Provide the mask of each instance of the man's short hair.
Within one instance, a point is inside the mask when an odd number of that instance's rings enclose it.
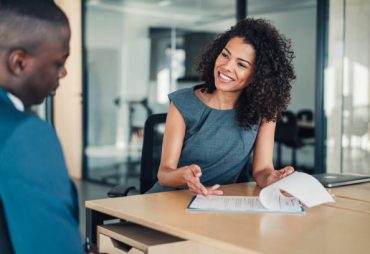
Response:
[[[0,0],[0,48],[15,48],[20,47],[28,50],[32,50],[38,47],[47,33],[51,33],[45,28],[56,26],[69,26],[68,19],[63,11],[51,0]]]
[[[62,10],[51,0],[0,0],[0,17],[4,18],[3,17],[7,16],[14,15],[22,16],[32,18],[51,23],[55,25],[68,25],[68,20],[66,16]]]

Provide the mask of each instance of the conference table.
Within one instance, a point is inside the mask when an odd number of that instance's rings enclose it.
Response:
[[[190,212],[185,210],[194,194],[186,190],[131,196],[125,197],[86,201],[87,217],[87,229],[86,234],[92,242],[97,244],[100,250],[106,253],[217,253],[357,253],[370,253],[370,183],[365,183],[351,186],[329,189],[336,202],[305,209],[305,214],[301,215],[262,213],[224,212]],[[221,186],[225,195],[236,195],[257,196],[261,190],[254,182]]]
[[[329,188],[328,191],[334,196],[335,196],[336,203],[327,204],[327,206],[335,207],[366,213],[370,214],[370,183],[365,183],[361,184],[339,187],[341,188]]]

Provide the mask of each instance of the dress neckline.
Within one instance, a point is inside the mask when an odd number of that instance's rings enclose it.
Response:
[[[199,98],[196,93],[196,89],[195,88],[197,87],[193,87],[191,88],[192,92],[193,96],[194,96],[196,101],[197,101],[205,107],[213,111],[218,112],[230,112],[228,111],[233,112],[235,109],[234,108],[230,109],[217,109],[212,107],[208,105]]]

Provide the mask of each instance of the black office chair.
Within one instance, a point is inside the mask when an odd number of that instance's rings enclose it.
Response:
[[[152,187],[157,180],[157,174],[161,158],[161,153],[164,130],[164,124],[167,116],[166,112],[161,114],[155,114],[150,116],[147,120],[145,124],[143,145],[141,162],[140,183],[140,192],[144,193]],[[163,127],[162,129],[159,128]]]
[[[157,180],[157,172],[160,164],[163,133],[164,128],[159,128],[165,123],[167,114],[165,112],[160,114],[153,114],[149,116],[145,123],[144,129],[144,133],[142,153],[141,161],[140,182],[140,188],[139,192],[142,194],[151,188]],[[108,193],[108,197],[115,197],[126,196],[132,191],[137,191],[135,187],[131,186],[129,187],[120,185],[111,189]]]
[[[10,238],[6,221],[5,215],[3,209],[2,202],[0,199],[0,250],[1,254],[13,254],[14,252],[12,244]]]
[[[297,112],[296,117],[298,122],[304,122],[306,123],[313,122],[313,114],[312,110],[308,109],[302,109]],[[300,126],[298,134],[301,139],[311,139],[315,137],[315,135],[314,128],[301,128]],[[306,144],[314,144],[313,142],[309,142]]]
[[[278,158],[277,165],[279,168],[282,167],[281,156],[281,145],[284,145],[292,149],[292,166],[295,167],[297,166],[296,157],[296,149],[303,147],[304,145],[299,137],[298,132],[297,119],[294,113],[290,111],[282,112],[282,118],[278,121],[276,125],[275,136],[275,140],[278,144]]]
[[[299,110],[296,115],[298,121],[302,121],[309,122],[313,121],[313,114],[312,110],[308,109],[301,109],[303,110]]]

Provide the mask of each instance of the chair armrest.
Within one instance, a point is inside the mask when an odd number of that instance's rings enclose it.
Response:
[[[107,196],[112,198],[119,197],[128,196],[129,192],[131,191],[135,191],[137,194],[138,192],[134,186],[129,186],[129,187],[121,185],[119,185],[112,188],[112,189],[108,191]]]

